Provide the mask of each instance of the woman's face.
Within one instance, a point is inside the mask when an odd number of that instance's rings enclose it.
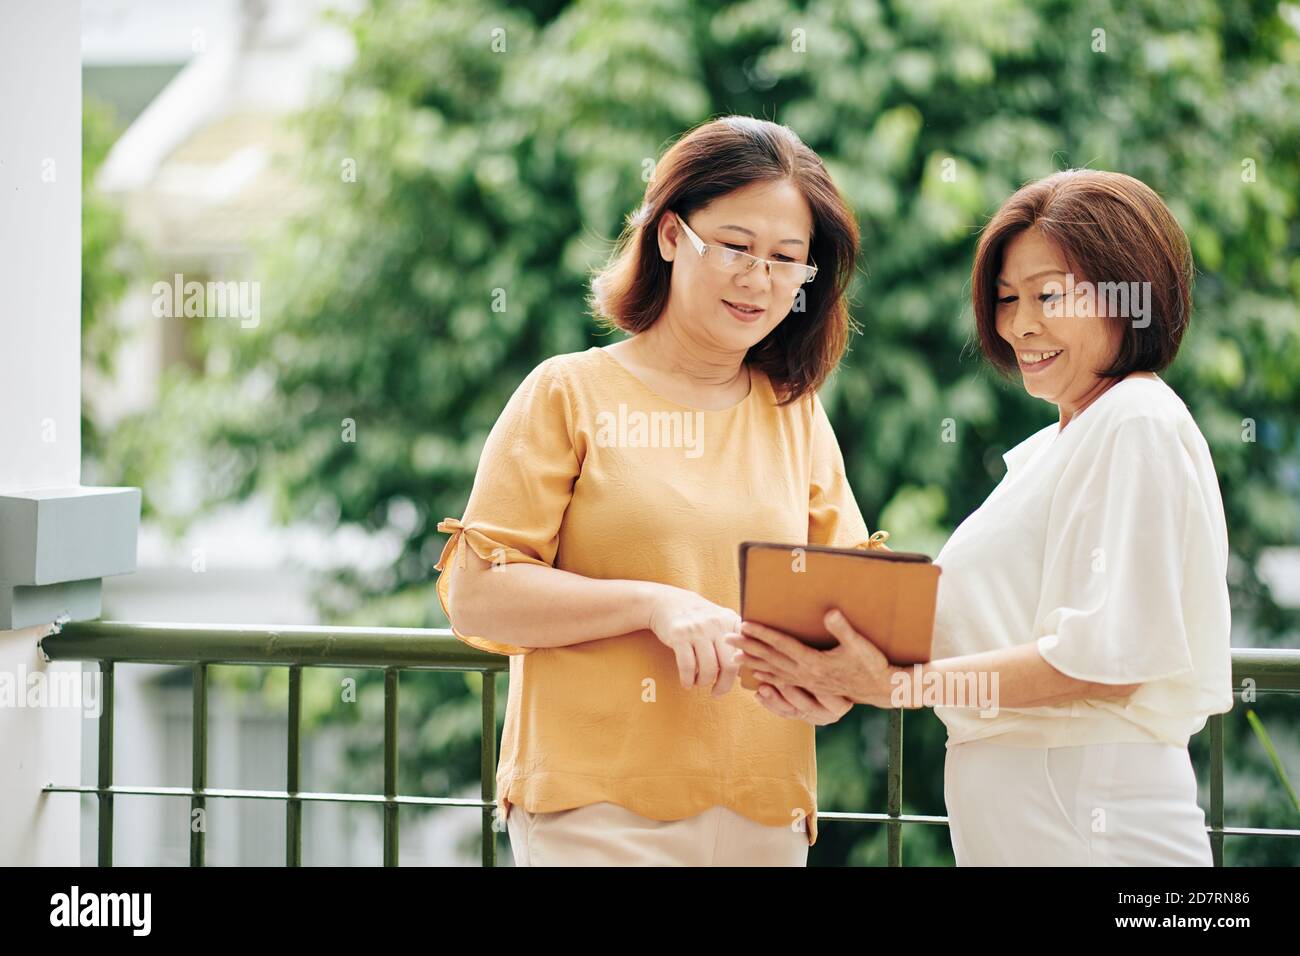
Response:
[[[1106,382],[1096,373],[1110,366],[1118,350],[1122,333],[1116,324],[1089,308],[1090,298],[1080,296],[1086,276],[1074,275],[1073,301],[1067,305],[1062,298],[1070,269],[1062,252],[1034,226],[1021,232],[1006,243],[997,284],[996,330],[1014,351],[1026,391],[1072,412],[1094,397]]]
[[[661,217],[658,235],[661,254],[673,264],[668,312],[686,321],[688,333],[699,337],[701,343],[723,351],[745,351],[765,338],[790,312],[800,285],[774,283],[761,263],[744,275],[728,275],[701,257],[673,214]],[[766,259],[808,263],[813,222],[810,207],[798,188],[788,179],[754,184],[730,192],[685,217],[687,224],[705,244],[723,246]]]

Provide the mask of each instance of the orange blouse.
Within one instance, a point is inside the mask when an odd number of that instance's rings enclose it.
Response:
[[[463,519],[447,518],[437,527],[451,534],[438,563],[437,596],[450,619],[449,584],[463,542],[488,562],[548,565],[593,578],[650,580],[686,588],[739,613],[738,545],[750,540],[867,548],[869,533],[846,480],[841,453],[820,399],[813,394],[781,408],[768,378],[753,369],[749,395],[729,410],[698,411],[660,397],[603,348],[594,348],[545,360],[518,387],[487,438]],[[676,821],[720,804],[762,824],[799,826],[805,818],[809,844],[816,841],[816,775],[814,726],[774,715],[739,684],[718,700],[706,688],[682,689],[673,653],[648,629],[565,647],[527,648],[457,632],[457,637],[478,648],[511,656],[507,709],[497,777],[500,813],[516,802],[531,812],[558,811],[607,800],[651,819]]]

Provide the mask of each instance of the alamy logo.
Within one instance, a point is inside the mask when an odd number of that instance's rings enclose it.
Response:
[[[686,458],[699,458],[703,452],[704,413],[700,411],[693,412],[629,411],[626,403],[619,403],[617,412],[603,411],[596,415],[597,432],[595,438],[597,446],[602,447],[651,448],[684,448]]]
[[[1044,313],[1048,318],[1069,317],[1094,317],[1100,315],[1115,318],[1133,318],[1133,328],[1147,328],[1151,321],[1151,282],[1108,282],[1094,283],[1087,281],[1076,282],[1073,273],[1067,273],[1065,285],[1054,280],[1044,283],[1043,292],[1050,297],[1044,300]]]
[[[85,719],[98,718],[102,712],[102,673],[98,671],[50,671],[36,670],[30,672],[20,663],[16,671],[0,671],[0,709],[10,708],[19,709],[74,708],[83,710]]]
[[[981,716],[986,718],[997,717],[999,710],[999,671],[944,671],[924,670],[920,664],[914,664],[911,669],[900,669],[891,676],[891,706],[901,709],[905,708],[947,706],[962,708],[978,708]]]
[[[176,273],[172,283],[161,281],[154,283],[151,290],[154,297],[152,312],[158,318],[239,318],[242,329],[256,327],[260,322],[260,283],[255,281],[199,282],[193,280],[186,282],[182,274]]]
[[[73,885],[69,893],[56,893],[51,898],[50,925],[56,927],[131,927],[135,936],[148,936],[151,930],[151,893],[93,893],[81,894],[77,885]]]

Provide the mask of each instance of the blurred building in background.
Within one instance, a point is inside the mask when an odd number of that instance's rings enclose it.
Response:
[[[106,424],[159,402],[163,375],[179,363],[201,373],[205,359],[190,321],[155,316],[151,284],[178,275],[201,282],[250,272],[257,243],[299,207],[291,160],[303,147],[290,119],[307,105],[321,82],[352,59],[349,37],[322,17],[326,10],[358,5],[302,0],[83,0],[83,94],[110,104],[122,129],[94,184],[122,206],[131,236],[144,245],[149,281],[129,290],[116,311],[126,335],[110,378],[83,367],[85,400]],[[137,572],[104,582],[104,619],[284,625],[320,623],[310,592],[314,573],[344,562],[366,569],[393,560],[401,543],[358,533],[327,536],[308,526],[276,527],[263,500],[203,515],[178,542],[147,522],[141,529]],[[189,668],[122,665],[117,676],[115,775],[122,785],[188,786],[191,772],[191,693]],[[256,695],[233,695],[216,690],[210,697],[209,781],[212,787],[283,789],[286,726],[283,711],[267,707]],[[217,799],[209,803],[208,861],[218,865],[280,865],[283,861],[284,810],[281,802]],[[184,798],[119,798],[116,811],[118,865],[185,865],[190,850]],[[314,804],[305,809],[304,864],[375,865],[383,836],[379,813],[342,804]],[[458,839],[478,833],[478,814],[441,810],[403,825],[404,863],[477,863],[477,850],[458,856]],[[345,733],[333,728],[304,740],[303,779],[346,792]],[[83,798],[82,862],[95,861],[95,799]],[[83,736],[83,780],[95,779],[97,723],[87,719]]]

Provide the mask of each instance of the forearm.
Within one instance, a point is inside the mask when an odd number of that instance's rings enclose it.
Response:
[[[585,643],[648,628],[654,602],[669,585],[637,580],[591,578],[558,569],[523,563],[513,563],[493,568],[471,551],[467,553],[468,568],[456,570],[450,584],[450,606],[454,617],[452,624],[461,633],[525,647],[557,647]]]
[[[941,659],[921,666],[919,686],[925,689],[925,704],[937,699],[940,706],[986,707],[989,702],[978,698],[988,695],[996,707],[1021,708],[1055,705],[1081,699],[1124,698],[1139,686],[1133,684],[1117,685],[1078,680],[1059,671],[1042,658],[1034,641],[1017,647]],[[912,669],[904,667],[900,671],[908,680],[912,680]],[[981,689],[972,699],[971,688]],[[921,706],[921,701],[912,701],[911,706]]]

